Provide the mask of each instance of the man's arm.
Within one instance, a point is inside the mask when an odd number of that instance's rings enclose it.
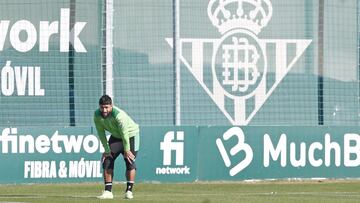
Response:
[[[129,151],[130,151],[130,149],[129,134],[130,134],[128,130],[128,126],[126,126],[126,124],[120,114],[118,114],[115,119],[116,119],[117,124],[119,128],[122,133],[121,137],[123,144],[124,148],[124,152]]]
[[[124,148],[124,152],[123,157],[129,161],[131,163],[133,162],[135,158],[134,154],[130,151],[130,140],[129,142],[130,137],[130,133],[127,127],[129,127],[122,124],[121,119],[117,119],[118,123],[119,121],[119,126],[120,126],[123,133],[122,140]]]
[[[123,143],[124,151],[124,155],[123,153],[124,158],[128,160],[131,164],[135,158],[134,154],[130,151],[130,135],[132,130],[131,129],[135,127],[136,124],[132,121],[130,117],[124,112],[116,115],[116,120],[121,131],[121,138]]]
[[[105,150],[105,153],[110,153],[111,151],[109,146],[108,143],[105,132],[105,130],[96,118],[97,117],[94,117],[94,121],[97,132],[97,133],[102,144]]]

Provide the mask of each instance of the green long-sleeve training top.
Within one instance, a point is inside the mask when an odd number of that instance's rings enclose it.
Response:
[[[131,118],[126,112],[115,106],[113,106],[112,112],[108,117],[104,118],[101,115],[100,109],[97,109],[94,114],[94,121],[97,132],[101,142],[104,148],[106,153],[110,153],[110,148],[106,136],[105,131],[108,131],[114,137],[121,139],[123,143],[125,152],[130,150],[130,145],[129,138],[139,133],[139,128],[138,124],[134,122]]]

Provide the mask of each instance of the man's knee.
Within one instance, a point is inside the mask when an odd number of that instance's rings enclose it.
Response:
[[[126,164],[126,170],[129,171],[130,171],[135,169],[136,171],[136,165],[134,161],[131,163],[126,159],[124,159],[124,160]]]
[[[105,158],[103,162],[103,169],[105,170],[109,170],[109,169],[113,170],[114,168],[114,161],[113,157],[109,156]]]

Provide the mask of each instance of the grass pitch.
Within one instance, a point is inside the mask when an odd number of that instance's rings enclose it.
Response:
[[[120,183],[113,185],[113,191],[115,196],[113,200],[99,200],[95,197],[100,194],[104,186],[100,183],[68,184],[42,184],[20,185],[0,185],[0,202],[48,202],[52,203],[57,202],[118,202],[149,203],[181,203],[185,202],[194,203],[213,203],[217,202],[222,203],[243,203],[247,202],[256,203],[298,203],[312,202],[321,203],[345,203],[350,202],[355,203],[360,203],[360,180],[354,181],[281,181],[259,182],[248,183],[244,182],[214,182],[163,184],[141,183],[135,185],[134,190],[134,200],[123,200],[123,193],[125,185]]]

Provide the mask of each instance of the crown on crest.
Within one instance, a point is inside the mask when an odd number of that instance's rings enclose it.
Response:
[[[270,20],[272,16],[272,6],[270,0],[210,0],[209,4],[207,9],[208,15],[213,25],[218,28],[219,32],[222,34],[226,33],[226,32],[235,28],[243,28],[251,31],[257,34],[261,31],[261,29],[267,25]]]

